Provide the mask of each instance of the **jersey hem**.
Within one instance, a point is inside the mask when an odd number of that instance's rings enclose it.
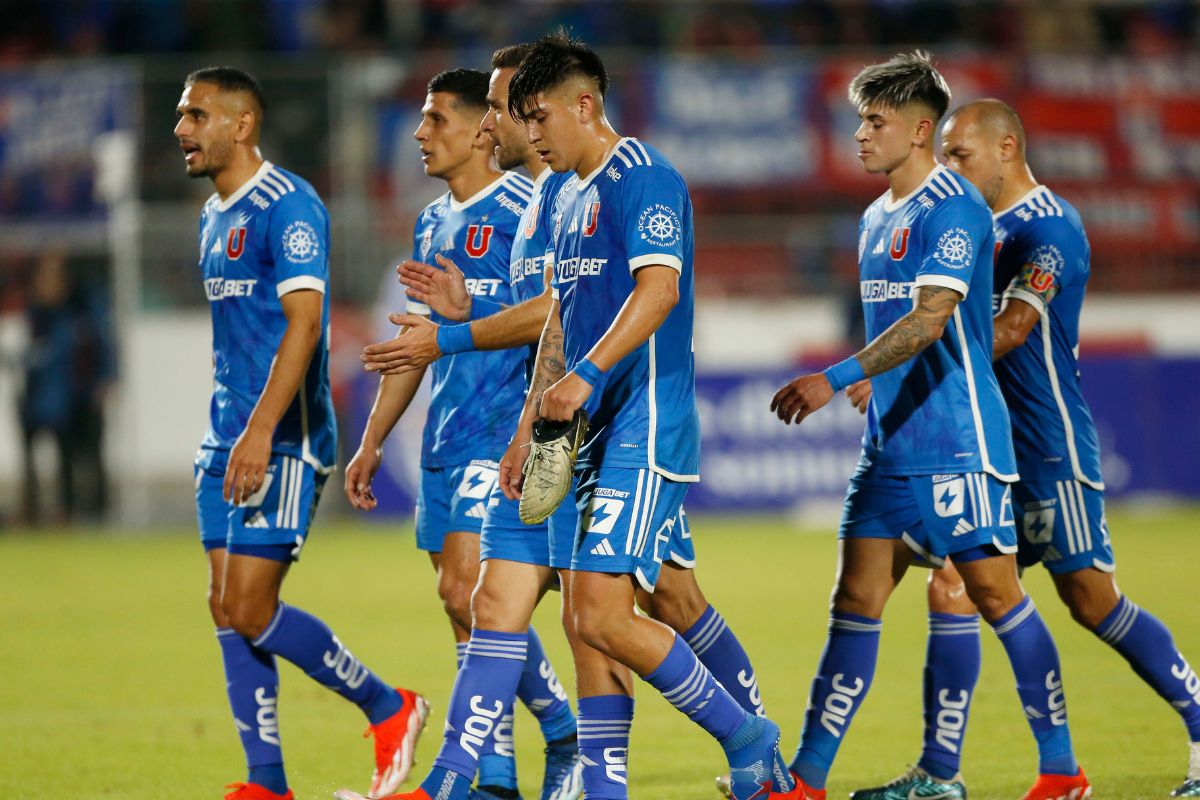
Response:
[[[1034,293],[1021,289],[1007,289],[1002,295],[1002,299],[1017,299],[1028,304],[1037,310],[1039,314],[1045,313],[1046,307],[1044,300]]]
[[[959,279],[948,276],[937,274],[925,274],[923,275],[918,275],[914,281],[914,287],[927,286],[936,286],[951,289],[962,295],[965,300],[969,291],[969,286],[966,282]],[[914,305],[916,300],[914,296]]]
[[[682,273],[683,265],[682,260],[673,254],[661,253],[653,253],[634,257],[628,261],[630,272],[632,273],[641,268],[649,266],[666,266],[673,269],[678,273]]]

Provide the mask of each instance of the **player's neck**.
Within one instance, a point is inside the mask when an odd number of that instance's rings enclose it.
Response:
[[[550,169],[548,165],[540,159],[535,150],[531,157],[524,162],[523,165],[535,183],[543,173]]]
[[[1039,184],[1027,164],[1023,164],[1010,166],[1004,180],[1003,188],[991,205],[994,212],[1010,208],[1023,198]]]
[[[574,171],[582,178],[590,175],[594,172],[609,158],[610,154],[622,137],[608,124],[606,119],[592,127],[585,146],[582,150],[580,160]]]
[[[230,163],[212,178],[215,189],[222,202],[239,190],[244,185],[251,180],[261,167],[264,160],[257,146],[249,148],[239,146],[234,148],[234,153]]]
[[[895,169],[887,174],[893,202],[907,196],[920,186],[937,165],[931,153],[924,150],[914,150],[908,158]]]
[[[457,202],[465,202],[493,183],[502,176],[503,172],[493,167],[489,161],[465,170],[448,178],[447,183],[452,198]]]

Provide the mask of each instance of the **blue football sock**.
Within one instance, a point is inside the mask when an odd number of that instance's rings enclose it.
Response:
[[[634,699],[623,695],[579,697],[578,743],[583,765],[582,777],[585,797],[591,800],[627,800],[627,762],[630,730],[634,714]]]
[[[662,693],[665,699],[699,725],[723,745],[740,729],[748,714],[721,686],[680,637],[675,636],[671,648],[661,664],[643,679]]]
[[[952,779],[959,771],[971,697],[980,673],[981,653],[978,615],[960,615],[930,612],[926,662],[924,670],[924,737],[923,750],[918,765],[932,776],[944,781]]]
[[[1180,714],[1186,726],[1191,742],[1200,741],[1200,702],[1197,697],[1200,681],[1177,648],[1170,632],[1162,622],[1136,605],[1123,595],[1114,609],[1092,632],[1111,646],[1127,660],[1135,672]]]
[[[1068,723],[1060,662],[1053,638],[1030,598],[1026,596],[1011,610],[991,625],[1008,654],[1016,680],[1017,690],[1030,727],[1037,742],[1039,757],[1039,772],[1045,774],[1074,775],[1078,773],[1078,765],[1074,757]]]
[[[528,630],[528,654],[516,691],[517,696],[538,721],[546,743],[556,742],[576,734],[576,720],[569,703],[567,695],[545,653],[535,629],[531,626]]]
[[[466,657],[468,642],[456,642],[456,670],[461,669]]]
[[[316,681],[357,705],[366,715],[370,723],[378,724],[402,708],[402,699],[396,691],[381,680],[347,650],[324,622],[302,610],[280,602],[272,619],[263,632],[253,643],[255,647],[284,658],[296,665]]]
[[[470,791],[471,779],[456,772],[442,767],[434,766],[421,784],[419,788],[425,791],[430,798],[462,800],[467,797]]]
[[[472,633],[465,660],[457,675],[450,699],[443,742],[434,763],[436,767],[454,772],[467,779],[462,787],[454,787],[439,800],[460,800],[478,769],[480,785],[516,789],[515,763],[512,757],[512,700],[526,660],[528,641],[526,634],[488,631],[476,629]],[[441,791],[440,779],[433,788]],[[430,797],[440,797],[432,791]]]
[[[747,655],[740,643],[716,609],[709,605],[700,617],[682,636],[695,655],[742,707],[751,713],[760,716],[765,716],[765,710],[753,668]]]
[[[827,642],[812,684],[799,747],[790,766],[812,789],[823,789],[831,766],[845,733],[868,691],[873,679],[882,624],[882,620],[835,610],[831,615]]]
[[[282,763],[258,766],[249,768],[248,782],[257,784],[276,794],[285,795],[288,790],[288,786]]]
[[[222,654],[228,698],[245,755],[249,773],[248,780],[279,794],[286,794],[287,782],[284,774],[277,715],[278,675],[274,658],[271,654],[255,648],[247,639],[230,628],[217,628],[216,633]]]

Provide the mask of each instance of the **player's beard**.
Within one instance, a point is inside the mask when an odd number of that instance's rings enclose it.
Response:
[[[201,149],[202,157],[201,163],[194,171],[191,165],[187,165],[187,175],[192,178],[215,178],[227,164],[232,150],[232,144],[224,142],[214,142],[209,147]]]
[[[495,158],[500,169],[505,170],[511,170],[522,166],[525,162],[526,153],[520,151],[516,148],[510,147],[497,142],[495,149]]]

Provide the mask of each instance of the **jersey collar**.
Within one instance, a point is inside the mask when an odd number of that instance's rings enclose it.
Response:
[[[255,174],[234,192],[223,201],[218,202],[217,209],[220,213],[227,211],[231,208],[255,187],[274,166],[271,162],[264,160],[262,164]]]
[[[592,180],[598,176],[605,168],[613,158],[617,149],[626,142],[630,141],[630,137],[622,137],[608,152],[599,166],[591,173],[585,177],[579,178],[576,188],[581,192],[589,186]]]
[[[1037,184],[1028,192],[1017,201],[1008,207],[1000,211],[993,213],[993,219],[997,219],[1024,204],[1043,190],[1045,186],[1041,184]]]
[[[885,199],[890,195],[890,190],[884,194],[883,211],[890,213],[895,211],[904,205],[926,187],[934,176],[945,170],[944,166],[937,164],[927,175],[925,179],[913,190],[907,195],[901,198],[894,200]]]
[[[460,203],[454,199],[452,194],[448,194],[450,208],[456,212],[460,212],[488,196],[490,196],[498,187],[510,177],[512,173],[505,172],[493,182],[468,199]]]

